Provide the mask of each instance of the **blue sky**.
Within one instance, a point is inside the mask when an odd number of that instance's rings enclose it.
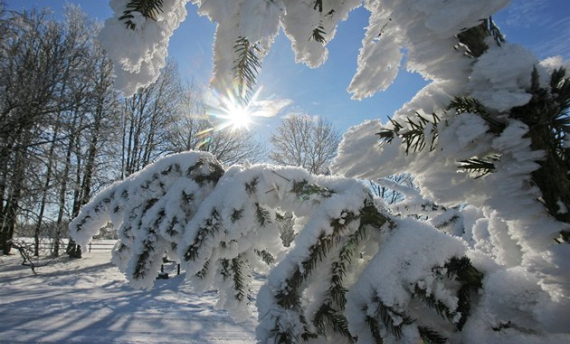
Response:
[[[289,41],[281,34],[266,58],[257,83],[264,86],[260,98],[285,98],[294,101],[284,112],[302,112],[323,117],[332,122],[339,131],[344,132],[349,127],[360,123],[367,119],[385,118],[399,108],[426,84],[418,75],[401,71],[394,84],[386,91],[361,101],[352,100],[346,90],[355,71],[358,53],[368,18],[367,12],[361,8],[352,12],[347,22],[341,23],[336,36],[327,46],[330,52],[328,61],[319,69],[312,69],[300,64],[295,64]],[[558,55],[570,60],[570,0],[513,0],[508,8],[497,14],[494,19],[510,42],[518,43],[532,50],[540,59]],[[215,25],[205,18],[197,16],[195,5],[187,4],[188,17],[173,36],[170,47],[170,54],[178,63],[183,77],[207,85],[212,69],[212,47]],[[107,0],[7,0],[8,9],[17,10],[34,7],[51,7],[57,18],[61,18],[64,3],[79,4],[88,15],[102,21],[112,15]],[[256,120],[258,126],[252,127],[264,140],[279,122],[279,118]]]

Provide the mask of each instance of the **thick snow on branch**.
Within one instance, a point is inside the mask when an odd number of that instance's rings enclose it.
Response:
[[[358,180],[327,176],[315,176],[299,168],[264,165],[234,166],[225,171],[209,153],[190,152],[167,157],[103,191],[86,206],[70,226],[72,237],[84,246],[108,220],[119,230],[119,241],[115,247],[113,260],[126,275],[132,286],[151,289],[164,256],[180,261],[192,286],[199,291],[217,289],[219,297],[218,307],[226,309],[238,320],[250,315],[249,300],[255,298],[251,286],[253,271],[267,274],[267,280],[257,296],[259,323],[257,335],[259,342],[296,342],[296,338],[319,338],[330,341],[368,342],[380,337],[389,342],[404,341],[413,342],[433,336],[448,338],[452,343],[462,343],[472,336],[496,340],[495,328],[509,322],[523,327],[542,337],[546,331],[559,332],[564,323],[559,303],[540,287],[545,282],[527,270],[514,295],[508,284],[523,277],[514,272],[523,255],[509,257],[510,252],[502,252],[506,266],[501,266],[487,256],[488,251],[476,246],[485,235],[481,235],[491,224],[482,213],[469,208],[451,210],[431,204],[431,212],[440,214],[426,221],[419,218],[398,219],[378,201],[373,199],[368,189]],[[279,223],[289,213],[296,235],[292,248],[284,248],[279,237]],[[408,195],[406,207],[413,209],[426,202],[415,190],[381,180],[381,184]],[[467,240],[445,233],[462,232],[444,228],[466,228],[473,223],[478,229],[463,235]],[[509,336],[524,340],[525,332],[514,330]],[[496,307],[501,300],[508,300],[508,308]],[[495,243],[509,238],[491,238],[489,242]],[[499,257],[500,251],[489,251]]]
[[[211,0],[192,0],[199,8],[199,13],[217,23],[214,45],[214,69],[211,84],[219,92],[226,92],[235,88],[236,61],[241,57],[235,43],[240,39],[246,39],[252,47],[256,47],[257,58],[261,61],[267,53],[281,27],[291,41],[297,62],[302,62],[311,67],[317,67],[326,61],[327,55],[326,44],[334,38],[339,21],[346,20],[350,11],[361,5],[362,0],[336,0],[324,1],[302,0],[239,0],[233,1]],[[105,22],[105,26],[100,35],[101,41],[116,65],[117,87],[126,95],[131,95],[140,87],[144,87],[157,79],[160,68],[164,67],[169,40],[173,32],[186,17],[185,4],[191,0],[165,0],[164,5],[154,20],[146,17],[135,11],[130,13],[135,17],[130,20],[135,24],[134,30],[129,29],[120,19],[130,0],[111,0],[111,6],[116,14]]]
[[[145,18],[137,11],[130,12],[135,17],[131,20],[135,25],[134,29],[127,28],[124,22],[119,19],[127,8],[128,0],[112,0],[110,4],[114,12],[114,16],[106,20],[104,26],[99,35],[100,41],[114,63],[114,70],[116,77],[115,84],[116,88],[121,90],[126,97],[135,93],[140,87],[144,87],[153,82],[158,78],[160,71],[166,64],[167,51],[170,38],[175,30],[186,17],[185,5],[190,0],[164,0],[162,10],[158,12],[155,19]]]
[[[466,203],[479,209],[481,217],[463,228],[465,238],[473,248],[487,253],[506,269],[493,272],[492,281],[503,281],[502,288],[515,278],[511,269],[517,268],[530,284],[512,293],[524,303],[522,295],[526,293],[539,295],[549,305],[545,310],[530,301],[518,307],[532,309],[532,322],[552,331],[562,331],[570,326],[567,313],[570,306],[570,246],[555,241],[567,224],[555,220],[547,211],[541,199],[541,192],[532,179],[532,174],[540,168],[546,152],[533,149],[529,135],[533,128],[517,119],[509,118],[509,112],[528,103],[533,96],[530,88],[539,87],[548,92],[552,65],[564,64],[553,59],[540,63],[527,49],[508,43],[496,44],[492,38],[487,38],[488,49],[479,57],[466,56],[456,36],[465,22],[475,25],[477,20],[487,17],[507,2],[433,1],[417,1],[412,5],[405,1],[370,1],[367,6],[373,13],[367,35],[377,45],[387,40],[389,50],[373,49],[373,45],[364,45],[360,56],[359,71],[351,87],[356,95],[366,96],[388,85],[379,80],[359,79],[359,74],[391,76],[385,66],[397,66],[399,60],[392,46],[397,42],[408,49],[408,69],[419,71],[425,78],[434,80],[399,110],[389,122],[370,121],[351,128],[345,135],[332,168],[336,173],[352,177],[374,179],[404,172],[413,174],[422,196],[449,209],[461,209]],[[506,297],[497,284],[489,282],[484,299],[491,304],[494,297]],[[443,212],[431,220],[445,223],[455,216],[462,218],[461,213]],[[500,318],[505,316],[494,307],[492,313]],[[531,283],[537,283],[541,288],[530,288]],[[374,12],[375,8],[381,8],[383,12]],[[408,209],[411,204],[400,204]]]
[[[463,58],[461,49],[455,49],[458,43],[457,34],[463,30],[477,25],[507,4],[508,0],[497,1],[493,0],[446,1],[440,0],[408,1],[392,0],[366,0],[366,8],[371,12],[370,21],[358,60],[358,69],[348,89],[355,99],[362,99],[387,88],[396,77],[403,54],[402,50],[407,50],[407,69],[421,74],[425,79],[437,81],[448,80],[455,75],[463,73],[469,68],[469,61]]]

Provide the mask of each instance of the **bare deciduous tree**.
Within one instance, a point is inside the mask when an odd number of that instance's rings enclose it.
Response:
[[[157,81],[145,88],[140,90],[131,97],[123,100],[122,156],[122,177],[126,177],[144,167],[166,152],[164,145],[167,130],[175,120],[182,99],[183,91],[177,65],[170,59]]]
[[[340,133],[336,131],[331,123],[319,117],[312,117],[302,114],[294,114],[286,117],[277,129],[277,132],[270,137],[273,148],[269,156],[272,161],[278,164],[300,166],[306,169],[313,174],[327,174],[329,164],[336,154],[337,148],[341,139]]]
[[[95,40],[97,25],[89,20],[79,8],[71,5],[66,10],[65,21],[57,22],[45,11],[10,12],[6,19],[0,16],[0,121],[0,250],[7,254],[11,248],[10,241],[16,230],[24,225],[33,226],[35,241],[34,254],[38,256],[40,239],[50,227],[54,229],[51,233],[55,238],[53,249],[53,254],[59,254],[59,238],[65,235],[67,222],[78,212],[80,206],[88,201],[92,190],[99,184],[96,166],[99,160],[113,160],[108,157],[102,158],[100,150],[120,127],[111,123],[115,115],[115,96],[112,87],[111,64]]]
[[[44,186],[39,186],[36,178],[37,172],[43,170],[42,165],[50,166],[45,157],[43,146],[56,141],[64,141],[69,138],[69,131],[64,135],[61,131],[64,117],[63,113],[77,106],[82,99],[78,92],[83,89],[73,87],[72,82],[77,80],[77,72],[82,69],[81,32],[74,35],[66,35],[64,25],[48,21],[46,12],[31,11],[12,15],[0,52],[0,180],[0,195],[2,199],[0,206],[0,248],[7,254],[10,250],[9,241],[13,235],[22,204],[30,198],[39,194],[39,190],[49,184],[50,175],[40,182]]]

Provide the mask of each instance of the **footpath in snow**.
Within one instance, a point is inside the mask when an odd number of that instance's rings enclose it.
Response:
[[[152,291],[136,290],[130,287],[122,274],[110,262],[110,252],[85,253],[84,259],[72,260],[63,257],[53,261],[48,265],[37,269],[38,275],[34,276],[30,268],[21,264],[22,260],[19,255],[0,256],[0,344],[17,343],[31,344],[36,343],[134,344],[219,343],[255,343],[256,314],[240,323],[233,321],[225,311],[215,309],[216,291],[199,294],[193,293],[183,275],[177,276],[172,274],[170,279],[157,281]]]

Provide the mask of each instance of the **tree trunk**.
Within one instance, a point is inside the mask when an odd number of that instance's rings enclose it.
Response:
[[[10,253],[12,245],[11,244],[17,219],[17,216],[22,195],[22,191],[25,172],[25,155],[27,151],[26,145],[27,141],[26,139],[21,148],[17,149],[14,164],[14,169],[12,177],[12,181],[4,209],[2,225],[0,236],[0,247],[5,255]]]
[[[45,181],[43,187],[42,193],[42,197],[40,203],[40,209],[38,215],[38,219],[34,233],[34,256],[39,257],[39,238],[43,222],[43,218],[45,210],[49,188],[51,183],[52,176],[53,162],[56,144],[56,139],[58,134],[59,128],[59,121],[57,121],[54,130],[52,137],[50,149],[48,155],[48,161],[46,169]]]
[[[56,222],[56,231],[54,239],[54,256],[59,256],[59,245],[61,238],[61,232],[63,225],[64,212],[65,208],[68,183],[67,183],[71,167],[71,156],[77,137],[77,120],[80,115],[78,111],[75,111],[73,115],[72,124],[70,127],[70,135],[66,153],[64,169],[61,178],[61,184],[59,192],[59,196],[58,207],[59,205],[58,216]]]

